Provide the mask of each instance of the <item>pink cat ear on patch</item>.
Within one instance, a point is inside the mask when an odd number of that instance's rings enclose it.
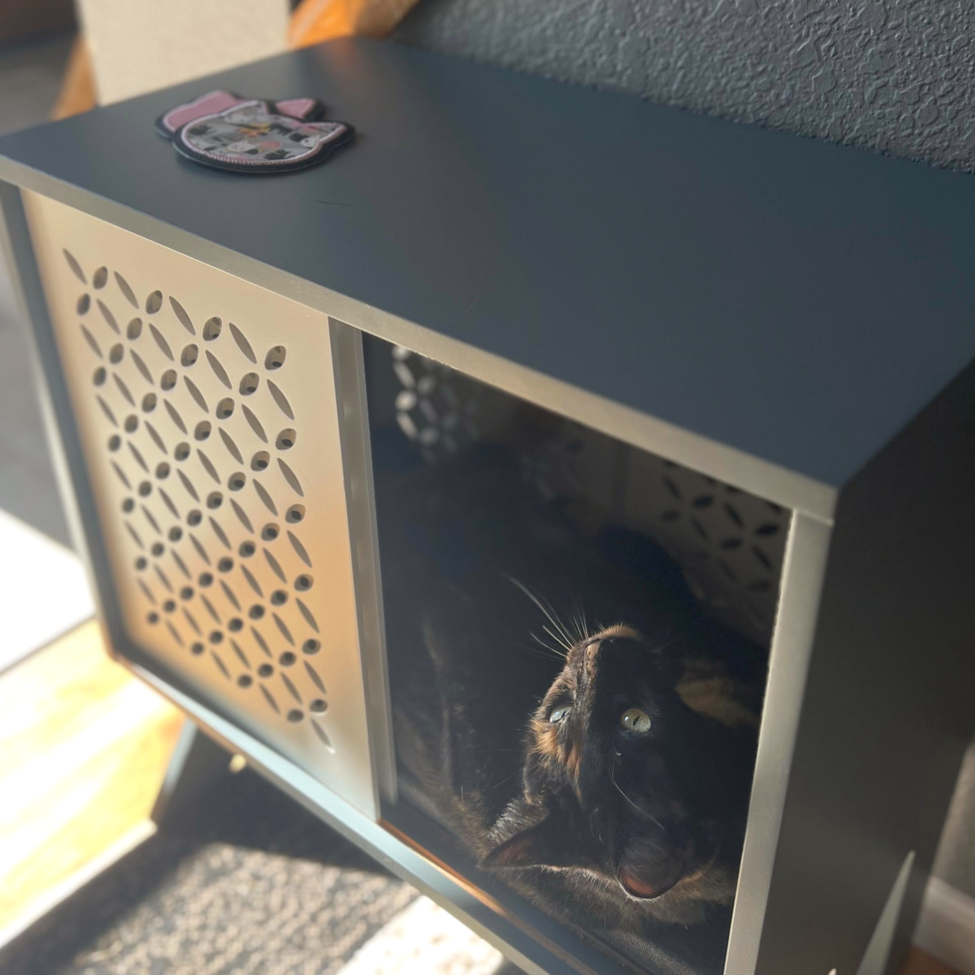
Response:
[[[156,125],[158,132],[168,138],[182,127],[198,118],[222,112],[247,100],[225,90],[215,90],[202,95],[191,101],[171,108],[157,120]]]
[[[324,110],[324,105],[316,99],[307,97],[299,97],[276,102],[276,109],[279,113],[293,117],[302,119],[318,117]]]

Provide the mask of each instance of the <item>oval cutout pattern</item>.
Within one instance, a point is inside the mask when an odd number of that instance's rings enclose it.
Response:
[[[171,295],[169,301],[176,318],[189,334],[195,336],[196,332],[194,326],[190,317],[181,304]]]
[[[146,420],[146,429],[155,445],[163,454],[167,454],[167,450],[164,442],[155,428]]]
[[[209,413],[209,409],[202,393],[196,385],[188,376],[183,376],[184,384],[197,404],[205,413]]]
[[[253,527],[252,523],[244,510],[235,500],[231,499],[230,503],[233,511],[241,523],[248,532],[253,533]]]
[[[320,633],[319,625],[307,605],[299,598],[296,601],[297,606],[308,624],[315,633]]]
[[[183,435],[186,435],[188,431],[180,415],[172,404],[166,400],[165,405],[168,414],[170,418]]]
[[[304,663],[305,669],[310,679],[322,695],[326,694],[326,688],[319,674],[311,664],[309,661],[305,660]]]
[[[205,323],[202,335],[204,340],[208,342],[214,341],[220,336],[222,329],[222,320],[217,317],[212,317]]]
[[[270,551],[268,549],[264,549],[264,554],[269,566],[283,583],[287,583],[287,578],[280,564]]]
[[[278,386],[272,381],[268,379],[267,386],[273,398],[280,409],[289,419],[294,420],[295,416],[291,406],[287,398]]]
[[[168,343],[165,338],[156,326],[150,322],[149,327],[150,333],[159,348],[170,361],[175,361],[173,353]]]
[[[304,496],[304,492],[300,483],[297,477],[289,466],[283,459],[279,458],[278,464],[281,471],[288,483],[299,496]]]
[[[239,465],[244,463],[243,457],[236,444],[228,433],[222,427],[219,432],[222,440],[228,452]]]
[[[135,406],[135,401],[127,386],[118,374],[113,374],[113,379],[117,387],[128,404],[133,407]]]
[[[282,673],[280,676],[283,684],[297,703],[302,704],[303,702],[300,694],[294,684],[287,675]]]
[[[122,334],[119,326],[114,316],[108,307],[99,299],[96,303],[103,318],[107,325],[117,334]]]
[[[178,471],[179,478],[184,488],[196,503],[200,503],[200,498],[195,487],[183,471]]]
[[[252,482],[256,492],[265,506],[273,515],[277,515],[277,509],[273,500],[268,492],[258,480],[254,479]]]
[[[261,423],[251,409],[246,405],[242,405],[242,411],[249,425],[256,435],[265,443],[267,443],[267,436]]]
[[[225,369],[213,353],[207,349],[206,354],[208,362],[219,381],[228,389],[232,389],[232,383]]]
[[[139,305],[138,300],[128,283],[120,273],[116,271],[114,277],[117,286],[126,300],[134,307],[138,309]]]
[[[213,479],[215,483],[219,485],[221,481],[218,471],[209,458],[202,450],[198,449],[197,456],[208,475]]]
[[[287,536],[298,557],[310,568],[312,567],[312,561],[307,551],[304,546],[293,532],[288,529]]]
[[[67,249],[63,249],[62,252],[69,267],[74,274],[83,285],[87,285],[87,281],[83,271],[79,263],[76,259]]]
[[[250,344],[242,332],[234,323],[230,323],[229,327],[235,342],[240,350],[251,363],[256,364],[257,360],[252,348]]]
[[[151,373],[148,367],[142,358],[134,350],[130,350],[130,355],[140,373],[147,383],[154,386],[154,381]]]
[[[81,330],[87,343],[94,353],[100,358],[104,358],[100,347],[97,341],[90,331],[83,325],[80,325]]]

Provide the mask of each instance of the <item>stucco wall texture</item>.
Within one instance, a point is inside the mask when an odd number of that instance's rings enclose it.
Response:
[[[968,0],[705,0],[424,0],[397,30],[398,41],[563,80],[626,91],[654,101],[963,170],[975,170],[975,4]],[[969,751],[942,840],[935,873],[962,891],[975,898],[975,746]]]
[[[626,90],[654,101],[889,152],[951,168],[975,169],[975,4],[961,0],[611,0],[423,0],[399,29],[398,40],[564,80]]]

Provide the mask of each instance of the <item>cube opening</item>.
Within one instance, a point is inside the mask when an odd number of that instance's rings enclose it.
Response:
[[[790,511],[613,438],[400,347],[366,335],[364,348],[398,791],[385,820],[519,916],[526,902],[624,963],[663,972],[721,972],[728,943]]]

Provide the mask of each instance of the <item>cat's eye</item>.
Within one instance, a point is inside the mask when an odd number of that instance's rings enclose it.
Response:
[[[561,722],[571,712],[572,708],[571,706],[561,706],[554,709],[549,716],[549,721],[554,724]]]
[[[621,715],[619,721],[620,726],[625,730],[634,733],[641,734],[649,731],[652,722],[650,716],[643,710],[636,708],[628,708]]]

